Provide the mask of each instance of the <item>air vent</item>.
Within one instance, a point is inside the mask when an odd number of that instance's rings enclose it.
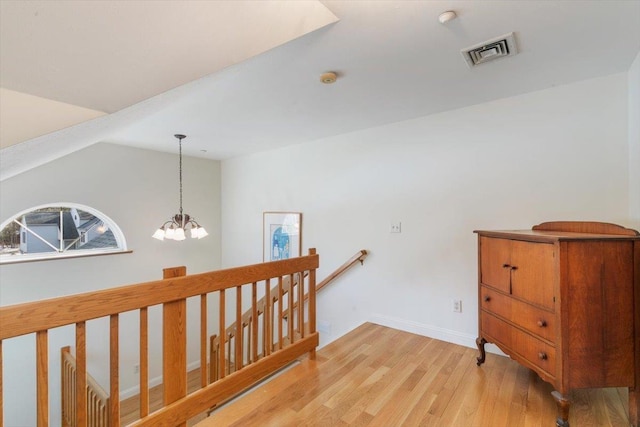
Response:
[[[513,32],[507,34],[487,41],[462,50],[461,52],[468,66],[471,68],[477,65],[481,64],[501,58],[517,54],[517,49]]]

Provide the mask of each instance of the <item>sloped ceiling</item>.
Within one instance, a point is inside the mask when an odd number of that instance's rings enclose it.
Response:
[[[109,113],[102,117],[3,149],[0,159],[0,180],[79,148],[102,141],[170,152],[177,150],[173,133],[186,133],[184,153],[218,160],[389,123],[627,70],[640,49],[640,1],[354,1],[316,1],[104,2],[16,2],[46,6],[47,14],[2,1],[1,68],[2,87]],[[512,31],[520,48],[518,55],[468,69],[459,50]],[[285,31],[277,38],[279,46],[264,44],[263,39],[282,30],[284,14],[295,13],[288,23],[298,31]],[[5,70],[7,52],[33,66],[28,70]],[[329,86],[318,82],[321,72],[337,71],[339,81]],[[455,9],[459,18],[444,25],[437,22],[439,13]],[[40,31],[43,15],[55,15],[58,23]],[[58,69],[66,64],[81,71],[74,79]],[[102,3],[100,11],[75,10],[88,3]],[[219,19],[223,35],[211,32],[211,19]],[[121,10],[124,4],[134,4],[131,10]],[[5,19],[14,23],[5,28]],[[88,48],[82,40],[92,40]]]
[[[110,114],[134,104],[242,61],[336,20],[335,16],[317,1],[284,2],[235,0],[231,1],[84,1],[70,0],[2,1],[0,82],[2,87]]]

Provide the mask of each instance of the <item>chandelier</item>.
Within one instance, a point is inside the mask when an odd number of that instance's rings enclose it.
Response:
[[[208,235],[207,231],[195,221],[192,217],[187,214],[183,213],[182,200],[182,140],[187,136],[180,134],[173,135],[179,140],[179,203],[180,201],[179,213],[173,216],[159,228],[155,232],[152,237],[161,240],[168,239],[181,241],[186,239],[185,231],[190,230],[191,237],[200,239]]]

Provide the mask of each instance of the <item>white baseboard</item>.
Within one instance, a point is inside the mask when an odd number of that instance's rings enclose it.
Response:
[[[374,313],[368,321],[384,326],[444,341],[471,348],[477,348],[475,335],[468,334],[453,330],[431,325],[424,324],[409,320]],[[484,349],[488,352],[504,356],[504,353],[493,344],[487,344]]]
[[[120,401],[140,394],[140,385],[135,386],[127,389],[120,392]],[[163,379],[162,375],[149,379],[149,388],[156,386],[161,384]],[[200,363],[198,360],[187,365],[187,372],[200,368]]]

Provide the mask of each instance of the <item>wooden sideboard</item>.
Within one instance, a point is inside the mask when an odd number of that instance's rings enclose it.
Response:
[[[485,361],[485,343],[493,343],[513,359],[536,372],[541,378],[554,386],[553,396],[558,406],[557,427],[569,427],[570,392],[574,389],[604,387],[629,387],[629,421],[635,427],[639,427],[640,391],[640,232],[612,224],[593,222],[547,222],[522,231],[475,231],[478,235],[478,283],[479,307],[478,366]]]

